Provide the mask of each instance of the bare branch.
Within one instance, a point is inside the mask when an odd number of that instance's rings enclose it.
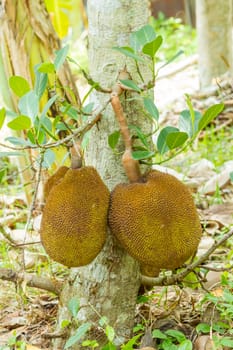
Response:
[[[172,276],[165,276],[157,277],[153,278],[145,276],[142,276],[141,280],[144,285],[151,287],[156,286],[169,285],[173,285],[177,283],[182,281],[187,275],[197,267],[202,265],[201,264],[205,261],[206,261],[209,256],[220,246],[232,236],[233,236],[233,229],[231,229],[228,233],[223,236],[218,242],[216,242],[196,261],[187,266],[184,270],[179,273],[171,275]]]
[[[59,295],[61,290],[62,284],[62,282],[56,280],[52,280],[48,278],[44,277],[40,277],[33,274],[17,272],[11,269],[4,268],[0,268],[0,279],[11,282],[18,283],[26,282],[26,283],[29,287],[33,287],[51,292],[57,295]]]

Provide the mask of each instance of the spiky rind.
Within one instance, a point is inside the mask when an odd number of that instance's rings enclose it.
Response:
[[[53,186],[58,184],[63,177],[64,179],[64,176],[69,169],[69,168],[65,166],[60,166],[57,171],[50,177],[49,178],[46,182],[44,186],[44,199],[46,200],[47,196],[48,198],[49,193]]]
[[[145,274],[154,276],[158,274],[161,269],[173,269],[179,267],[189,258],[194,254],[198,246],[202,234],[199,218],[190,192],[186,186],[172,175],[153,170],[146,174],[142,183],[122,184],[117,185],[111,195],[109,214],[109,223],[111,230],[129,254],[139,261],[142,265]]]
[[[93,167],[85,167],[80,169],[70,169],[66,172],[64,177],[58,184],[53,186],[49,193],[44,209],[40,231],[42,243],[45,249],[52,259],[69,267],[76,267],[88,264],[96,257],[101,250],[106,239],[107,225],[107,215],[110,193],[97,172]]]

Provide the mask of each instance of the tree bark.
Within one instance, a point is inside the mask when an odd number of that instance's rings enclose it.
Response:
[[[232,0],[224,0],[220,1],[208,0],[196,0],[197,35],[198,39],[199,67],[200,84],[202,89],[212,84],[213,79],[228,71],[232,74],[233,68],[232,43]]]
[[[101,316],[106,316],[116,333],[115,344],[120,345],[130,338],[134,322],[135,310],[137,295],[140,284],[140,272],[138,262],[131,257],[118,245],[113,236],[109,233],[106,244],[101,252],[93,262],[85,267],[71,270],[69,281],[65,285],[60,299],[59,322],[70,317],[67,307],[69,299],[75,296],[80,302],[80,310],[77,317],[80,323],[93,321],[95,325],[88,337],[96,340],[102,345],[106,340],[105,336],[98,326],[98,321]],[[88,0],[89,28],[89,51],[90,73],[93,79],[99,82],[103,87],[110,88],[115,84],[120,70],[127,69],[133,78],[137,79],[136,68],[131,61],[112,49],[111,47],[129,45],[129,36],[131,32],[137,30],[148,22],[149,13],[147,0],[134,0],[130,1],[124,0]],[[89,135],[89,143],[85,153],[86,165],[91,165],[95,167],[111,191],[116,184],[127,181],[121,162],[120,155],[113,152],[108,145],[108,135],[119,128],[110,104],[97,125],[93,128]],[[148,133],[152,130],[150,122],[142,113],[142,103],[136,94],[126,93],[122,98],[122,103],[128,119],[128,123],[141,127],[144,132]],[[109,95],[95,92],[91,98],[96,107],[104,105],[109,98]],[[65,342],[61,339],[56,341],[53,349],[61,349]],[[141,67],[143,73],[147,80],[152,79],[146,67]],[[120,152],[124,150],[121,143],[116,151]],[[75,345],[72,349],[79,349],[81,345]]]

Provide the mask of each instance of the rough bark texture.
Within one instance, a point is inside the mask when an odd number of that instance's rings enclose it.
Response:
[[[197,28],[198,40],[199,64],[199,72],[201,88],[204,88],[211,84],[212,80],[227,71],[232,72],[233,65],[232,61],[232,0],[224,0],[220,1],[210,0],[196,0],[196,7]]]
[[[70,318],[67,306],[69,299],[75,296],[80,301],[81,307],[78,316],[80,323],[88,321],[96,323],[101,316],[106,316],[117,334],[116,343],[121,344],[130,337],[134,320],[136,301],[140,280],[140,272],[138,263],[123,250],[109,233],[104,249],[90,265],[71,271],[70,278],[61,295],[59,321]],[[89,50],[90,72],[93,79],[100,82],[102,86],[110,88],[117,81],[118,73],[125,65],[133,78],[138,79],[134,64],[122,55],[112,49],[111,47],[129,45],[129,34],[147,23],[149,14],[147,0],[135,0],[131,1],[125,0],[88,0],[89,26]],[[127,181],[121,164],[120,156],[112,151],[108,145],[108,135],[119,128],[110,104],[97,126],[91,131],[88,147],[85,154],[86,164],[95,166],[110,190],[118,183]],[[127,114],[129,124],[136,124],[145,131],[150,132],[152,126],[142,113],[142,105],[139,99],[132,99],[138,96],[127,93],[122,98],[123,106]],[[91,96],[96,106],[103,106],[109,96],[102,93],[95,93]],[[93,327],[92,335],[87,336],[103,343],[104,336],[102,331],[97,327]],[[55,349],[61,349],[65,343],[61,341],[55,343]],[[123,151],[123,146],[119,145],[118,151]],[[146,77],[151,78],[143,67]],[[79,344],[72,349],[80,349]]]

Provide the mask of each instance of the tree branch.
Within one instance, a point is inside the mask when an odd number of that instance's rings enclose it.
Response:
[[[123,110],[119,97],[116,93],[112,93],[111,98],[111,104],[120,127],[121,134],[124,142],[125,148],[131,151],[132,147],[132,142],[131,137],[128,126],[125,114],[124,114]]]
[[[33,287],[48,291],[53,293],[57,295],[59,295],[62,287],[62,282],[56,280],[52,280],[48,278],[44,277],[40,277],[33,274],[17,272],[11,269],[4,268],[0,268],[0,279],[11,282],[18,283],[26,282],[26,283],[29,287]]]
[[[111,104],[115,114],[117,120],[119,124],[122,137],[125,147],[125,151],[122,157],[122,163],[126,174],[130,182],[136,182],[140,181],[141,177],[140,167],[139,166],[139,162],[132,157],[132,141],[126,117],[123,110],[119,97],[118,93],[120,93],[121,89],[117,93],[117,88],[111,95]]]
[[[0,142],[0,146],[9,149],[19,151],[21,151],[29,149],[48,149],[57,147],[62,145],[72,140],[76,137],[86,132],[92,128],[100,119],[101,113],[105,110],[107,106],[110,102],[110,99],[108,99],[104,106],[99,109],[94,113],[93,113],[92,117],[88,119],[86,123],[75,130],[74,129],[73,133],[64,138],[60,140],[55,142],[51,142],[44,145],[31,145],[20,147],[11,146]]]
[[[141,283],[149,287],[166,285],[173,285],[177,283],[182,281],[187,275],[197,267],[201,265],[214,251],[232,236],[233,236],[233,229],[232,229],[217,242],[212,245],[198,260],[189,265],[182,271],[180,273],[174,274],[170,276],[163,276],[154,278],[148,277],[143,275],[141,278]]]

